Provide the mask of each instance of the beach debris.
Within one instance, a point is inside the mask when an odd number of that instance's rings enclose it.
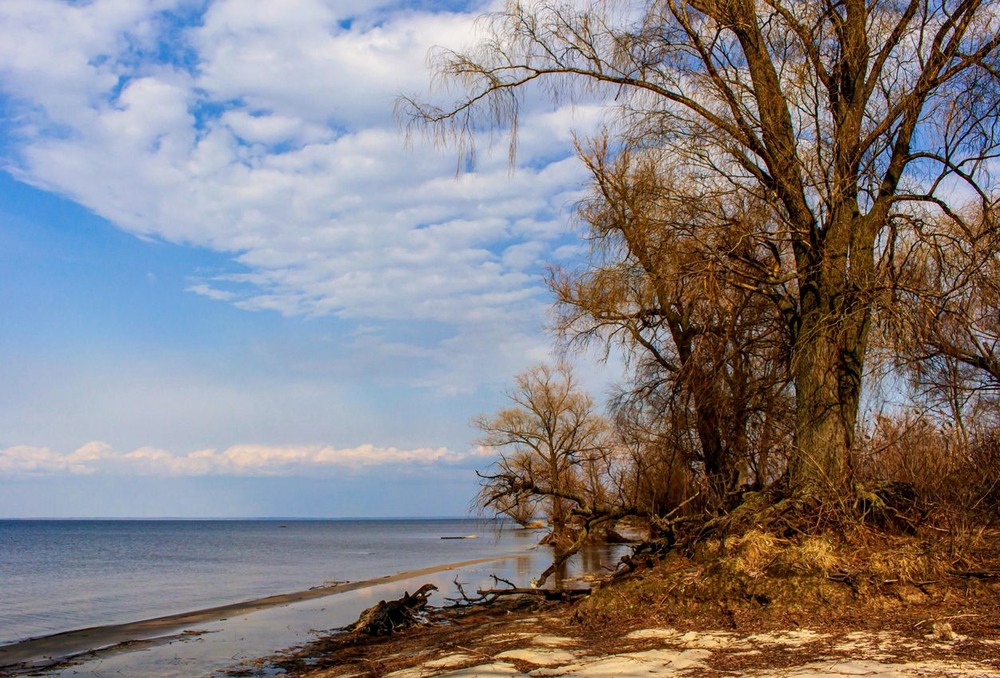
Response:
[[[412,595],[407,592],[401,598],[390,601],[382,601],[362,612],[358,620],[346,629],[352,633],[377,636],[388,635],[397,630],[417,624],[422,621],[420,614],[427,605],[429,595],[438,588],[432,584],[424,584]]]
[[[465,585],[456,578],[453,583],[459,594],[459,598],[445,598],[454,607],[463,607],[491,603],[503,596],[517,596],[540,597],[550,601],[561,600],[568,600],[589,595],[591,592],[591,588],[559,588],[555,589],[543,588],[524,588],[516,586],[513,582],[493,574],[491,576],[495,584],[494,588],[484,589],[477,589],[475,597],[469,595],[465,589]]]
[[[588,596],[591,592],[591,588],[561,588],[557,589],[535,588],[517,588],[491,589],[478,589],[476,593],[485,600],[491,600],[503,596],[536,596],[543,597],[547,600],[567,600],[578,597]]]

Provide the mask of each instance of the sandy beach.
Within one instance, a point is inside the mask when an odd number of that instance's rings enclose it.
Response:
[[[929,600],[885,610],[817,610],[815,615],[669,614],[657,609],[612,620],[590,617],[580,604],[546,601],[537,597],[508,597],[487,606],[435,607],[428,615],[428,624],[383,638],[349,638],[345,633],[320,633],[312,643],[264,658],[251,649],[241,664],[207,672],[190,664],[165,675],[212,676],[300,676],[304,678],[383,676],[394,678],[470,678],[584,676],[780,676],[789,678],[859,676],[886,678],[909,676],[1000,677],[1000,627],[995,600]],[[155,649],[176,653],[176,646],[201,642],[198,629],[210,621],[247,615],[273,627],[276,622],[267,618],[268,611],[298,615],[302,604],[332,596],[372,592],[380,596],[483,563],[479,560],[417,570],[375,579],[293,593],[167,617],[77,631],[22,642],[0,649],[1,675],[148,675],[141,666],[127,660],[129,654],[147,654]],[[58,664],[58,660],[84,651],[82,661]],[[88,668],[98,656],[97,668]]]
[[[246,675],[257,675],[262,666],[280,667],[286,675],[313,678],[384,676],[388,678],[427,678],[431,676],[466,678],[585,676],[711,676],[728,675],[806,677],[872,676],[879,678],[910,676],[1000,676],[1000,632],[995,618],[984,611],[962,612],[949,606],[920,607],[864,620],[819,615],[811,623],[793,624],[786,620],[748,620],[734,628],[712,627],[706,619],[677,620],[676,626],[646,625],[641,614],[624,625],[592,625],[580,620],[571,604],[509,601],[491,608],[452,613],[448,622],[410,630],[386,640],[364,640],[354,644],[339,644],[335,638],[324,639],[293,654],[247,665]]]
[[[427,678],[440,675],[456,678],[587,676],[709,676],[728,675],[806,677],[872,676],[879,678],[910,676],[1000,676],[1000,626],[994,601],[982,600],[978,607],[964,600],[935,601],[864,615],[857,611],[819,611],[814,615],[707,615],[663,614],[661,609],[613,620],[589,618],[579,604],[547,601],[538,597],[508,597],[486,606],[436,607],[429,612],[427,624],[383,638],[351,638],[342,632],[319,634],[312,643],[264,658],[251,651],[240,664],[206,673],[190,665],[164,675],[215,676],[300,676],[304,678],[383,676],[394,678]],[[18,663],[0,675],[108,675],[117,666],[139,668],[129,675],[147,675],[140,666],[127,661],[128,654],[145,654],[160,644],[167,653],[178,644],[199,642],[197,627],[207,621],[243,614],[254,617],[273,611],[296,615],[296,605],[334,595],[373,591],[383,596],[474,563],[459,563],[339,586],[295,593],[164,618],[50,636],[2,648],[3,664]],[[83,664],[71,661],[37,674],[37,668],[100,643],[107,649],[85,655]],[[98,669],[88,668],[96,655]]]

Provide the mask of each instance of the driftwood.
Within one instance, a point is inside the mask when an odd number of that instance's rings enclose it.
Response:
[[[514,588],[479,590],[477,592],[482,599],[491,599],[502,596],[513,595],[519,595],[540,596],[544,597],[548,600],[564,600],[576,597],[589,595],[591,592],[591,588],[555,589],[529,588]]]
[[[392,634],[395,630],[411,626],[420,622],[420,612],[426,607],[430,593],[438,588],[431,584],[425,584],[412,595],[406,592],[402,598],[390,601],[382,601],[364,611],[356,622],[346,628],[352,633],[378,636]]]
[[[497,587],[489,589],[478,589],[474,598],[467,593],[463,584],[456,577],[454,584],[459,593],[460,598],[445,598],[454,607],[465,607],[492,603],[498,598],[504,596],[520,596],[543,597],[547,600],[566,600],[576,597],[585,596],[591,594],[591,589],[587,588],[560,589],[526,588],[517,587],[514,583],[495,575],[490,575]],[[505,588],[499,588],[502,584]]]

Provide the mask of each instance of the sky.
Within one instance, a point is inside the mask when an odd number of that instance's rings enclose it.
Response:
[[[432,88],[427,56],[433,46],[461,48],[475,38],[475,18],[491,6],[477,0],[281,0],[3,0],[0,14],[0,517],[310,517],[451,516],[467,514],[476,489],[476,472],[495,460],[495,452],[477,447],[471,417],[504,406],[503,392],[517,372],[554,357],[546,265],[570,265],[586,250],[571,216],[587,179],[572,150],[572,134],[596,130],[603,116],[598,105],[557,105],[529,98],[524,105],[516,166],[509,166],[506,145],[481,140],[476,168],[458,173],[458,153],[415,136],[408,145],[392,110],[401,92],[443,101],[447,95]],[[577,355],[581,377],[599,398],[613,370]]]

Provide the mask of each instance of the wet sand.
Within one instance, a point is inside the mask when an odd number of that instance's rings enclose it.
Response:
[[[158,639],[169,641],[182,637],[176,633],[187,627],[268,609],[374,587],[413,578],[433,575],[492,562],[498,562],[523,555],[517,553],[446,564],[364,580],[314,588],[194,611],[121,624],[93,627],[30,639],[0,647],[0,673],[51,666],[75,656],[96,650]]]

